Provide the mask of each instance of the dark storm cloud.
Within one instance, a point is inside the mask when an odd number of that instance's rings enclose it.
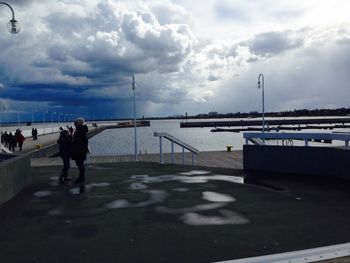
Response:
[[[145,9],[133,10],[121,8],[117,11],[111,2],[100,1],[93,9],[92,4],[86,5],[73,5],[75,1],[60,1],[61,4],[53,3],[56,8],[48,9],[40,16],[35,17],[38,28],[29,26],[32,21],[28,24],[26,29],[15,38],[9,39],[7,35],[1,38],[0,44],[3,48],[0,69],[0,77],[6,88],[2,94],[2,98],[18,101],[28,101],[47,102],[51,105],[59,106],[90,105],[103,104],[115,100],[124,100],[131,96],[130,88],[131,74],[148,74],[152,72],[176,72],[189,55],[196,41],[189,28],[184,24],[167,24],[161,25],[153,14]],[[183,94],[168,84],[153,91],[154,87],[150,85],[142,85],[144,94],[143,98],[159,102],[163,100],[175,103]],[[22,0],[16,10],[24,10],[24,5],[28,4],[27,8],[35,8]],[[16,48],[13,47],[16,40]]]

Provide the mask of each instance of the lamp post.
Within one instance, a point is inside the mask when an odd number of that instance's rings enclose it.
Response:
[[[43,136],[45,133],[45,111],[42,112],[43,122]]]
[[[1,101],[0,102],[1,111],[0,120],[0,134],[2,131],[2,121],[3,113],[6,109],[6,108],[5,104]]]
[[[133,94],[134,110],[134,136],[135,152],[135,161],[138,161],[137,146],[137,132],[136,115],[136,102],[135,85],[135,77],[133,74],[132,79],[132,84]]]
[[[8,22],[7,27],[8,27],[8,31],[12,34],[15,34],[20,32],[20,29],[18,21],[15,18],[15,16],[13,8],[8,4],[5,2],[0,2],[0,4],[5,5],[9,7],[12,13],[12,19]]]
[[[51,117],[52,125],[52,134],[53,132],[53,125],[54,119],[53,115],[57,113],[56,112],[52,112],[51,116],[52,118]]]
[[[264,134],[265,130],[265,117],[264,100],[264,76],[263,74],[259,74],[258,79],[258,86],[259,90],[261,87],[262,91],[262,131]],[[260,80],[261,78],[261,82]],[[265,142],[265,139],[264,140]]]

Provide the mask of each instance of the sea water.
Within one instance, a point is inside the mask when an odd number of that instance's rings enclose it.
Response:
[[[243,133],[227,132],[211,132],[212,127],[196,128],[180,128],[181,120],[155,120],[150,122],[150,127],[137,127],[137,138],[138,152],[144,153],[159,153],[159,137],[154,137],[154,132],[166,132],[197,149],[200,151],[225,151],[227,145],[232,145],[234,150],[242,150],[244,142]],[[134,154],[134,128],[123,128],[121,129],[108,129],[90,139],[89,144],[93,155],[99,156],[108,155],[119,155]],[[163,152],[171,152],[171,143],[163,138],[162,147]],[[315,130],[304,130],[298,132],[320,132],[330,133],[330,130],[325,130],[317,129]],[[322,143],[310,143],[309,146],[331,146],[332,145]],[[266,144],[281,145],[282,141],[267,141]],[[333,141],[332,146],[343,146],[345,142]],[[304,145],[303,141],[293,140],[293,144],[300,146]],[[175,145],[174,152],[182,152],[182,147]],[[207,121],[216,121],[233,120],[231,119],[223,119],[219,120],[204,120]],[[279,131],[282,132],[297,132],[299,131]]]
[[[222,132],[218,133],[211,132],[211,128],[180,128],[180,120],[157,120],[155,121],[151,121],[151,127],[137,127],[137,136],[138,152],[146,153],[159,153],[159,137],[154,137],[154,132],[166,132],[197,149],[200,151],[222,151],[226,150],[226,145],[233,145],[235,150],[242,149],[243,141],[243,133]],[[115,155],[134,154],[134,128],[123,128],[121,129],[108,129],[90,139],[89,144],[93,155]],[[171,144],[168,140],[163,140],[163,152],[171,152]],[[182,148],[178,146],[175,146],[175,152],[181,152]]]

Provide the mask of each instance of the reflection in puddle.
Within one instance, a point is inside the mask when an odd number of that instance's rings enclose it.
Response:
[[[103,183],[96,183],[86,184],[88,185],[82,184],[78,186],[80,187],[76,187],[69,190],[70,193],[74,195],[81,194],[81,193],[85,193],[85,191],[90,191],[92,188],[97,187],[106,187],[111,185],[112,184],[105,182],[101,182]]]
[[[210,172],[202,170],[192,170],[192,171],[180,173],[182,175],[198,175],[209,174]]]
[[[173,191],[182,192],[186,192],[190,190],[187,188],[182,188],[181,187],[172,189]]]
[[[130,203],[129,201],[122,199],[116,200],[106,205],[107,208],[114,209],[132,207],[142,207],[157,203],[160,203],[164,201],[167,197],[168,196],[166,192],[162,190],[147,190],[143,191],[150,194],[150,199],[148,200],[136,203]]]
[[[213,202],[233,202],[237,200],[233,197],[229,195],[214,192],[206,191],[202,193],[202,198],[205,200]]]
[[[142,190],[147,188],[147,186],[141,183],[132,183],[129,188],[129,189],[134,190]]]
[[[218,225],[239,224],[244,224],[249,223],[249,220],[243,216],[236,212],[228,210],[220,210],[218,211],[220,215],[221,216],[206,216],[191,212],[192,213],[185,213],[181,218],[185,224],[196,226],[207,225]]]
[[[59,177],[57,176],[52,176],[48,178],[53,181],[57,181]]]
[[[44,190],[40,191],[38,191],[33,193],[33,194],[35,197],[39,197],[40,198],[49,196],[53,194],[53,192]]]
[[[227,181],[227,182],[243,184],[244,182],[244,177],[235,176],[227,175],[223,175],[191,176],[184,176],[185,173],[180,173],[183,175],[168,175],[156,176],[152,177],[147,175],[136,175],[131,177],[132,179],[136,179],[140,180],[144,183],[158,183],[168,181],[172,181],[177,180],[184,183],[205,183],[212,180],[223,181]]]
[[[53,209],[48,212],[48,214],[54,216],[61,215],[62,214],[62,210],[59,208],[55,209]]]
[[[211,203],[209,204],[203,204],[185,208],[169,208],[164,206],[160,206],[156,207],[156,211],[164,213],[173,214],[180,214],[184,213],[197,212],[215,209],[221,208],[222,207],[227,205],[224,203]]]

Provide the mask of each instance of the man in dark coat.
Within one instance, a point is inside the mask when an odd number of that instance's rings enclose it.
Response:
[[[68,131],[61,128],[61,130],[59,138],[57,141],[59,145],[59,154],[63,161],[63,166],[59,180],[62,184],[63,183],[67,181],[71,179],[68,176],[68,171],[70,167],[70,154],[72,142],[72,138]]]
[[[15,151],[15,147],[17,142],[15,137],[12,133],[11,131],[8,136],[9,146],[9,150],[14,152]]]
[[[5,147],[9,147],[9,136],[7,132],[5,131],[4,135],[4,139]]]
[[[73,138],[71,152],[71,160],[75,160],[76,164],[79,169],[79,178],[73,183],[77,184],[82,183],[85,181],[85,166],[84,162],[86,159],[86,155],[88,152],[88,142],[87,135],[88,129],[87,125],[84,124],[85,120],[82,118],[77,118],[74,123],[76,129],[73,135]]]

